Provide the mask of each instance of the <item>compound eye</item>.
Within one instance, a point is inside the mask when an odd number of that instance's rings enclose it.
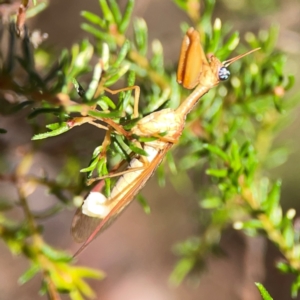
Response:
[[[230,76],[230,71],[225,67],[221,67],[219,70],[218,77],[219,75],[219,80],[223,81],[227,80]]]

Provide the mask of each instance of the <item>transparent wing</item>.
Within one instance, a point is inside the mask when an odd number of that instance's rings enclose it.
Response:
[[[71,228],[71,232],[73,237],[76,242],[80,243],[84,242],[97,226],[101,220],[102,219],[97,218],[93,218],[83,214],[81,209],[83,208],[79,207],[76,212],[73,218]]]

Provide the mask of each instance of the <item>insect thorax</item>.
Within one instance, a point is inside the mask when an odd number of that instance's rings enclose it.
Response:
[[[147,116],[142,119],[132,128],[131,133],[141,137],[154,137],[161,136],[166,139],[177,139],[181,134],[185,123],[181,116],[176,113],[173,109],[168,108],[157,112],[155,112]]]

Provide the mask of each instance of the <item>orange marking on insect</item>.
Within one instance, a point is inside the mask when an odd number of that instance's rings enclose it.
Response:
[[[193,89],[197,85],[198,85],[200,81],[201,75],[208,64],[205,54],[200,43],[200,38],[198,32],[191,27],[187,32],[183,39],[179,60],[178,68],[177,73],[177,82],[181,84],[184,87],[188,89]]]

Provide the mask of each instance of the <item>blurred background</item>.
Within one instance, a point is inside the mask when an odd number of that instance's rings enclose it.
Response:
[[[78,258],[78,264],[101,269],[108,275],[104,281],[90,281],[100,300],[148,300],[213,299],[235,300],[242,299],[261,299],[254,282],[263,282],[274,299],[290,299],[290,286],[293,278],[280,274],[275,267],[275,262],[281,258],[280,253],[263,238],[249,238],[234,230],[227,230],[222,237],[221,244],[225,255],[208,259],[207,266],[199,280],[187,280],[178,287],[170,285],[168,279],[177,258],[172,252],[172,247],[175,243],[199,232],[197,217],[198,206],[191,188],[178,193],[169,182],[164,189],[158,187],[156,178],[152,177],[142,192],[149,202],[152,212],[149,216],[145,214],[139,204],[134,202],[113,225],[91,244]],[[250,30],[256,32],[261,29],[266,29],[273,23],[280,25],[280,33],[277,47],[287,53],[286,73],[299,77],[300,41],[300,2],[295,0],[218,0],[214,16],[230,22],[234,29],[244,33]],[[44,46],[49,47],[58,53],[63,47],[67,48],[88,35],[80,29],[81,18],[80,11],[85,10],[101,14],[98,1],[51,0],[49,7],[29,23],[30,28],[36,28],[50,35]],[[145,19],[148,25],[150,42],[154,39],[159,39],[163,44],[166,65],[175,65],[177,61],[182,37],[179,25],[181,21],[190,22],[185,14],[169,0],[136,0],[134,15]],[[282,204],[285,209],[293,207],[300,211],[300,172],[298,171],[300,158],[299,110],[294,112],[290,126],[277,138],[276,143],[291,146],[292,152],[287,162],[273,171],[271,177],[283,179]],[[82,143],[78,139],[76,149],[86,161],[82,162],[84,167],[88,164],[91,152],[101,138],[98,131],[88,125],[83,126],[56,138],[48,139],[36,158],[36,169],[45,168],[50,176],[56,176],[64,162],[63,156],[68,148],[69,141],[75,136],[90,136],[90,144]],[[28,268],[27,261],[20,257],[13,257],[1,241],[0,246],[0,300],[18,299],[22,300],[37,299],[37,292],[40,286],[40,278],[36,278],[23,286],[17,285],[17,278]],[[7,158],[17,164],[18,157],[32,136],[30,129],[20,115],[2,118],[1,123],[11,130],[7,135],[1,136],[0,147],[5,151]],[[74,253],[79,246],[72,241],[70,234],[70,226],[74,212],[70,210],[61,213],[43,222],[45,240],[54,246]],[[34,210],[44,209],[55,203],[55,199],[45,194],[45,190],[37,190],[30,204]],[[1,184],[1,194],[13,198],[15,191],[11,186]],[[126,0],[119,0],[121,7],[126,5]],[[14,215],[17,219],[22,212],[15,211]]]

